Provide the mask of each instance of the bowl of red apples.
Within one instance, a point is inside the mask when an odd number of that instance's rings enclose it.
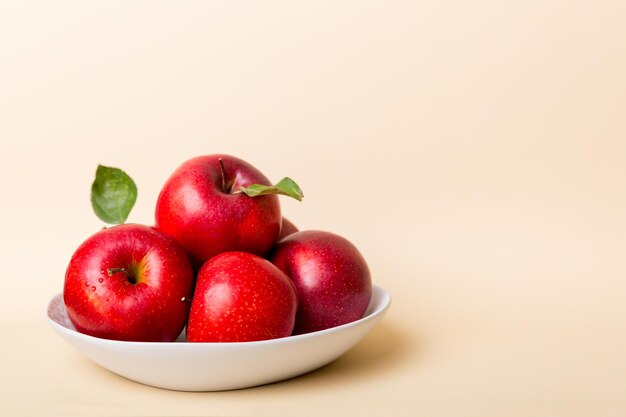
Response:
[[[166,180],[157,200],[154,226],[124,223],[137,198],[137,187],[130,177],[121,169],[99,166],[91,191],[92,206],[100,219],[113,226],[103,228],[85,240],[74,252],[67,267],[62,293],[53,297],[48,306],[48,320],[55,332],[92,361],[111,371],[134,381],[161,388],[188,391],[214,391],[245,388],[291,378],[318,368],[335,360],[365,337],[380,320],[390,305],[390,295],[383,289],[372,284],[369,268],[361,253],[350,241],[334,233],[317,230],[300,230],[281,214],[279,194],[302,200],[303,193],[294,181],[286,177],[274,185],[255,167],[234,156],[220,154],[196,157],[185,162]]]

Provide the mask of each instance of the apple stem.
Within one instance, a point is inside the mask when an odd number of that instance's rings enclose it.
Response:
[[[221,187],[223,192],[228,192],[228,190],[226,188],[226,176],[224,164],[222,158],[219,158],[218,160],[220,165],[221,177],[222,182]]]
[[[130,278],[130,274],[128,270],[125,268],[122,267],[118,268],[109,268],[108,267],[107,272],[109,276],[113,276],[115,273],[122,272],[127,275],[128,278]]]

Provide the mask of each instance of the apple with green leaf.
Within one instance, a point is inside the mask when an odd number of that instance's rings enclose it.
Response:
[[[82,243],[72,256],[67,269],[64,284],[63,298],[69,318],[79,332],[102,338],[131,341],[174,341],[182,331],[187,321],[194,282],[193,272],[184,250],[174,239],[151,227],[135,224],[122,224],[126,219],[136,199],[137,191],[135,184],[129,176],[119,169],[99,166],[92,188],[92,204],[95,212],[104,222],[118,225],[99,231]]]
[[[155,214],[155,224],[158,229],[171,236],[183,246],[196,268],[214,256],[227,251],[241,251],[263,256],[267,254],[279,237],[282,219],[279,201],[277,195],[282,194],[301,200],[303,196],[302,191],[294,181],[286,177],[274,185],[257,169],[245,161],[229,155],[216,154],[197,157],[184,162],[167,180],[158,197]]]

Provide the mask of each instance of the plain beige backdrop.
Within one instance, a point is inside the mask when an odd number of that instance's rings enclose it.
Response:
[[[0,414],[9,416],[286,415],[325,416],[568,416],[626,416],[626,4],[621,1],[443,1],[178,2],[0,2],[0,330]],[[304,203],[283,200],[284,213],[300,227],[332,230],[353,240],[369,261],[375,282],[392,292],[394,303],[382,323],[354,349],[330,366],[296,379],[252,389],[219,393],[178,393],[143,386],[107,372],[80,356],[53,333],[45,321],[46,302],[62,289],[65,267],[76,246],[102,226],[90,210],[89,189],[98,162],[123,168],[137,181],[140,196],[129,222],[152,223],[154,204],[162,183],[179,164],[191,157],[220,151],[247,159],[274,181],[288,174],[299,182],[305,193]]]

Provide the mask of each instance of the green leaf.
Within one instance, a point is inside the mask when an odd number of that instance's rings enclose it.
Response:
[[[239,190],[251,197],[257,197],[255,196],[276,194],[285,195],[296,199],[301,202],[304,196],[299,186],[289,177],[285,177],[279,181],[276,185],[268,186],[257,184],[253,184],[247,187],[240,187]]]
[[[96,172],[96,177],[92,185],[91,192],[91,200],[94,211],[99,218],[106,223],[115,224],[121,224],[125,222],[136,201],[137,195],[137,188],[133,180],[123,171],[117,168],[103,166],[99,165]]]

